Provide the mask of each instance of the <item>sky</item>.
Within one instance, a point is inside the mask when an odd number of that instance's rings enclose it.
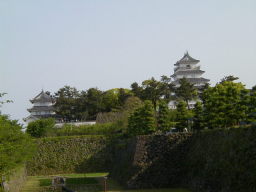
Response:
[[[97,87],[102,90],[114,88],[129,88],[132,82],[141,82],[152,77],[159,79],[161,75],[173,75],[174,63],[182,57],[187,50],[192,57],[200,60],[201,69],[207,72],[202,76],[210,79],[212,86],[225,76],[230,75],[238,76],[241,82],[249,88],[256,85],[256,0],[125,0],[7,0],[0,0],[0,92],[8,93],[3,99],[13,99],[13,103],[3,105],[0,110],[5,114],[9,114],[11,118],[20,120],[29,115],[27,108],[33,107],[29,101],[43,89],[53,93],[67,84],[81,90],[85,90],[92,87]]]

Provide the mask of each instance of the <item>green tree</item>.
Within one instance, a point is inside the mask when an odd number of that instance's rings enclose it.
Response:
[[[120,106],[124,106],[126,101],[128,98],[133,96],[133,93],[130,91],[132,90],[121,88],[119,89],[118,90],[118,101]]]
[[[155,111],[156,111],[157,103],[161,98],[162,94],[162,84],[158,81],[156,80],[152,77],[151,79],[143,81],[142,83],[143,91],[143,96],[145,100],[150,100],[152,103]]]
[[[194,109],[193,110],[194,114],[193,121],[193,128],[192,126],[193,130],[194,130],[198,131],[203,129],[204,127],[204,118],[203,107],[201,102],[197,102],[195,105]]]
[[[55,93],[55,99],[56,101],[55,106],[56,114],[62,118],[67,121],[75,120],[79,118],[78,115],[79,111],[78,110],[78,98],[80,97],[80,93],[79,92],[75,87],[65,86],[63,88],[59,89],[57,93]]]
[[[239,122],[246,121],[247,115],[247,110],[248,112],[246,101],[248,96],[248,92],[245,88],[241,83],[236,83],[232,81],[224,81],[218,84],[214,87],[210,87],[204,92],[205,98],[204,105],[206,113],[206,118],[207,124],[209,128],[226,128],[234,126],[239,124]]]
[[[11,171],[12,170],[18,166],[24,163],[33,153],[34,146],[31,138],[27,134],[22,131],[22,127],[14,120],[9,120],[8,116],[0,115],[0,184],[3,175],[8,175]]]
[[[52,132],[55,124],[55,120],[52,118],[48,118],[46,119],[40,119],[29,123],[27,127],[26,132],[27,133],[33,137],[37,137],[37,138],[46,136]]]
[[[128,134],[132,136],[139,135],[144,135],[152,133],[156,130],[156,123],[155,116],[152,104],[150,101],[145,101],[144,105],[141,107],[135,110],[134,113],[131,114],[128,120]]]
[[[188,128],[189,124],[188,123],[189,117],[190,119],[190,114],[186,104],[183,100],[182,100],[178,102],[177,107],[176,121],[177,121],[176,127],[179,131],[183,131],[185,129],[183,128]]]
[[[91,88],[87,90],[85,96],[85,109],[88,113],[89,117],[88,118],[89,120],[93,120],[96,119],[96,116],[98,112],[104,111],[103,108],[104,108],[102,103],[102,99],[103,91],[102,91],[97,88]]]
[[[251,123],[255,123],[256,121],[256,86],[254,86],[250,91],[250,95],[248,105],[248,121]]]
[[[161,94],[163,98],[167,103],[171,101],[170,100],[173,98],[173,94],[175,91],[174,85],[171,81],[171,78],[168,77],[164,75],[162,77],[161,75],[160,86]]]
[[[140,86],[139,85],[137,82],[135,82],[131,84],[131,90],[134,95],[139,98],[143,100],[144,99],[143,96],[143,88]]]
[[[197,93],[196,89],[193,84],[189,83],[186,78],[182,78],[181,80],[180,78],[179,84],[180,82],[180,86],[177,88],[176,89],[175,94],[176,92],[176,97],[180,100],[182,100],[186,102],[186,105],[188,109],[190,109],[189,105],[189,101],[193,100],[197,95]]]
[[[221,79],[220,83],[222,83],[226,81],[234,81],[239,79],[239,78],[232,75],[228,75],[230,76],[225,76],[225,77]]]
[[[160,131],[166,132],[170,130],[170,124],[169,111],[167,103],[164,101],[160,101],[159,106],[157,119],[158,125],[158,130],[162,130]]]

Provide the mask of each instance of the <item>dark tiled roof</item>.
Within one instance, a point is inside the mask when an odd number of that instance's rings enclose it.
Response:
[[[29,112],[44,111],[54,111],[54,107],[52,106],[33,106],[32,108],[28,109]]]
[[[187,63],[197,63],[201,61],[196,59],[195,59],[191,57],[188,53],[187,51],[182,58],[178,61],[177,62],[175,65],[182,63],[186,64]]]
[[[186,80],[187,80],[191,83],[193,84],[198,83],[206,83],[210,81],[209,79],[203,78],[186,78]],[[179,84],[179,80],[177,80],[172,83],[176,84]]]
[[[53,102],[53,98],[51,97],[42,90],[36,97],[31,100],[30,99],[31,103],[40,102]]]
[[[192,73],[196,74],[194,73],[198,74],[202,74],[206,71],[199,70],[197,69],[195,70],[191,70],[181,71],[177,71],[173,74],[176,75],[189,74],[194,74]]]

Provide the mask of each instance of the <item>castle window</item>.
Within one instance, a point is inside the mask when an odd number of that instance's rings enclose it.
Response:
[[[189,69],[191,68],[190,65],[186,65],[186,68]]]

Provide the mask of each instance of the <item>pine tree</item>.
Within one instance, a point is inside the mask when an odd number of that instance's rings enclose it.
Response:
[[[177,106],[177,116],[176,122],[177,120],[176,128],[180,131],[184,131],[182,130],[185,130],[183,129],[188,127],[188,124],[189,112],[186,106],[186,103],[184,101],[180,101]]]
[[[159,105],[158,116],[157,120],[158,124],[158,130],[165,132],[169,131],[170,127],[169,112],[168,106],[166,102],[162,101],[161,101]]]
[[[189,101],[190,101],[196,97],[197,95],[197,91],[193,84],[192,84],[185,78],[183,78],[179,80],[180,85],[176,90],[175,92],[178,99],[180,99],[186,102],[187,107],[189,110]]]
[[[154,111],[152,103],[149,101],[145,101],[144,105],[141,107],[135,110],[136,111],[132,114],[130,116],[128,120],[128,134],[132,136],[139,135],[144,135],[152,133],[156,130],[156,123]]]
[[[195,108],[193,109],[194,113],[193,124],[193,130],[194,130],[198,131],[203,129],[204,127],[203,109],[202,104],[201,102],[197,102],[195,105]]]

